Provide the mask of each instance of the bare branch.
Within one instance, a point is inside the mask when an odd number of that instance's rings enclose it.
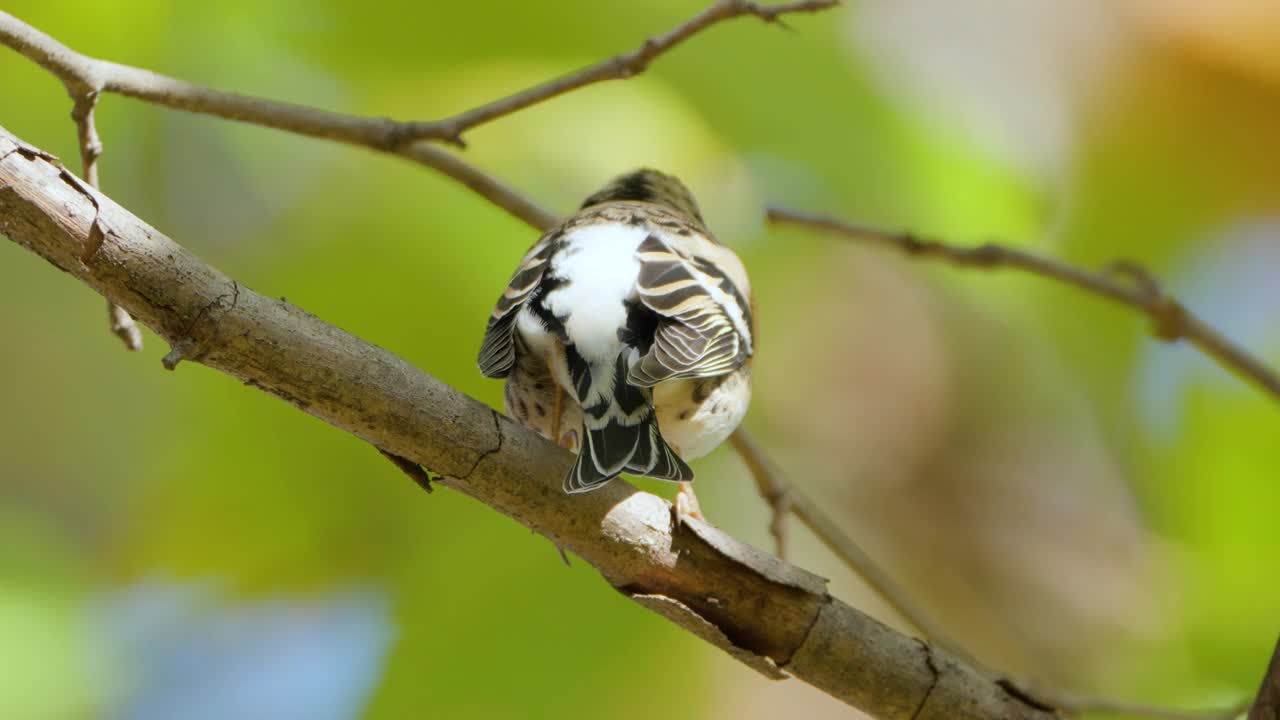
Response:
[[[784,506],[782,512],[793,512],[834,553],[906,620],[933,642],[979,669],[982,665],[975,659],[920,607],[904,589],[824,513],[815,502],[790,483],[781,470],[765,453],[745,428],[739,428],[731,437],[731,441],[760,488],[760,492],[778,513],[778,505]],[[779,519],[774,515],[775,533]]]
[[[1154,335],[1167,342],[1185,339],[1218,362],[1223,367],[1280,400],[1280,375],[1202,320],[1162,289],[1150,274],[1135,264],[1124,262],[1113,265],[1108,273],[1094,273],[1024,251],[994,244],[966,247],[952,245],[902,232],[882,230],[780,208],[769,208],[766,218],[772,223],[797,225],[855,239],[873,242],[902,251],[908,255],[940,259],[953,265],[984,268],[1013,268],[1063,283],[1133,308],[1147,315],[1151,321]],[[1129,276],[1134,282],[1130,284],[1118,282],[1116,275]]]
[[[838,5],[841,0],[809,0],[769,5],[741,0],[717,0],[702,12],[667,33],[646,39],[637,49],[607,59],[577,71],[442,120],[407,123],[401,131],[404,141],[435,139],[462,144],[461,134],[472,128],[580,88],[604,81],[629,78],[642,72],[657,58],[706,28],[723,21],[750,14],[767,22],[776,22],[784,14],[821,11]]]
[[[475,191],[520,220],[543,227],[554,223],[554,217],[516,190],[446,152],[425,142],[403,143],[400,138],[403,124],[384,118],[368,118],[210,89],[144,70],[84,56],[7,13],[0,11],[0,44],[7,45],[47,69],[65,84],[73,98],[109,91],[164,106],[282,130],[301,135],[342,142],[396,155],[436,170]]]
[[[794,676],[880,718],[1020,719],[1048,720],[1056,714],[1029,704],[942,651],[896,632],[831,596],[821,579],[744,544],[700,521],[688,519],[676,527],[669,503],[618,480],[590,495],[566,496],[558,485],[573,456],[387,351],[367,343],[290,304],[242,287],[93,189],[67,179],[58,164],[0,128],[0,212],[7,236],[127,309],[174,347],[190,347],[185,359],[228,373],[372,444],[440,474],[440,483],[485,503],[591,562],[612,586],[770,677]],[[99,241],[92,236],[98,222],[113,229]],[[84,247],[100,243],[85,261]]]
[[[103,147],[97,131],[94,115],[99,94],[96,90],[88,89],[75,96],[72,117],[76,124],[82,167],[82,178],[95,189],[100,188],[98,166],[97,162],[102,153]],[[108,300],[107,306],[109,326],[113,333],[124,342],[126,349],[139,352],[142,348],[142,334],[136,323],[127,311]],[[67,84],[68,93],[76,92],[74,84]]]
[[[0,12],[0,40],[39,64],[60,79],[74,102],[72,117],[76,124],[84,180],[95,188],[99,187],[97,160],[103,150],[96,128],[94,113],[101,88],[97,78],[93,74],[78,66],[74,54],[43,33],[15,21],[7,13]],[[108,301],[108,318],[112,332],[122,340],[128,350],[137,351],[142,349],[142,335],[136,324],[126,311]]]
[[[76,124],[82,167],[82,178],[94,188],[100,188],[97,162],[103,150],[102,144],[96,129],[94,114],[99,94],[97,90],[88,90],[77,96],[73,96],[74,102],[72,117]],[[72,86],[68,85],[69,93]]]
[[[418,163],[436,170],[460,183],[517,219],[541,231],[546,231],[561,220],[559,216],[542,207],[519,191],[452,154],[426,143],[414,143],[399,152]]]
[[[730,437],[730,443],[742,459],[757,486],[758,492],[771,509],[772,515],[769,529],[775,543],[776,553],[780,558],[786,558],[787,540],[787,518],[795,510],[793,500],[799,491],[793,488],[778,468],[767,456],[745,426],[739,426]],[[862,573],[838,548],[823,538],[830,548],[857,573]]]

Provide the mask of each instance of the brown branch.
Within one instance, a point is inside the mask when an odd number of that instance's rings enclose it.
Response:
[[[796,225],[883,245],[913,256],[936,258],[954,265],[981,268],[1013,268],[1056,281],[1128,306],[1149,316],[1154,336],[1169,343],[1184,338],[1229,371],[1280,399],[1280,374],[1204,322],[1161,288],[1151,275],[1135,264],[1126,262],[1115,263],[1108,272],[1093,273],[1056,260],[996,244],[962,247],[916,236],[910,233],[884,230],[779,208],[769,208],[767,218],[770,223]],[[1128,276],[1132,282],[1120,282],[1116,276]]]
[[[438,171],[466,187],[517,219],[539,230],[548,229],[560,221],[560,217],[539,205],[524,194],[463,160],[455,155],[425,143],[415,143],[398,152],[418,163]]]
[[[94,188],[99,188],[98,160],[102,152],[102,144],[97,131],[94,116],[99,93],[91,84],[75,76],[55,73],[62,81],[74,104],[71,115],[77,127],[77,136],[82,166],[82,179]],[[136,351],[142,350],[142,335],[131,315],[115,304],[107,302],[109,326],[113,333],[122,340],[127,350]],[[5,39],[4,32],[4,17],[0,17],[0,39]],[[47,59],[40,64],[50,70],[52,60]],[[37,49],[26,43],[22,46],[33,52]],[[27,55],[40,62],[39,56]],[[19,35],[16,39],[26,37]]]
[[[840,0],[809,0],[769,5],[743,0],[717,0],[703,11],[667,33],[646,39],[639,47],[566,75],[441,120],[407,123],[401,132],[404,141],[435,139],[461,144],[461,135],[472,128],[580,88],[604,81],[629,78],[642,72],[657,58],[706,28],[723,21],[746,15],[755,16],[767,22],[779,22],[779,17],[785,14],[826,10],[840,4]]]
[[[440,474],[439,483],[479,500],[584,558],[616,589],[772,678],[794,676],[879,718],[1026,719],[1047,720],[1056,714],[1031,705],[940,650],[890,629],[828,594],[824,580],[741,543],[701,521],[687,520],[676,527],[669,503],[618,480],[589,495],[568,496],[558,486],[573,456],[385,350],[369,344],[288,303],[252,291],[220,273],[92,188],[68,178],[56,162],[0,128],[0,228],[13,240],[122,306],[173,346],[188,348],[184,359],[214,368],[275,396],[371,444]],[[98,239],[95,227],[101,224],[112,230]]]
[[[756,484],[760,495],[770,507],[772,515],[769,529],[775,543],[776,554],[784,560],[787,556],[787,518],[795,511],[794,498],[796,491],[786,479],[778,467],[766,455],[745,426],[739,426],[730,437],[730,444],[743,461]],[[823,537],[824,542],[856,572],[861,574],[861,570],[832,543]]]

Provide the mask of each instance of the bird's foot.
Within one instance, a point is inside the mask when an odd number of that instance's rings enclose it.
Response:
[[[563,433],[559,438],[558,445],[563,448],[571,451],[575,453],[579,453],[579,447],[578,434],[576,430],[571,429]]]
[[[699,502],[692,488],[691,483],[681,482],[676,495],[674,505],[674,515],[676,527],[682,526],[686,518],[693,518],[705,522],[705,518],[702,513]]]

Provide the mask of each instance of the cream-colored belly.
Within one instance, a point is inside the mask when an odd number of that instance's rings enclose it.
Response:
[[[654,389],[654,401],[660,432],[669,445],[686,461],[704,456],[724,442],[743,420],[749,406],[751,393],[749,369],[744,367],[728,376],[698,403],[697,385],[708,380],[677,380],[659,384]]]
[[[564,366],[563,353],[555,344],[540,348],[542,353],[535,352],[521,336],[516,363],[507,380],[504,396],[506,414],[555,443],[575,453],[579,451],[581,440],[582,411],[572,394],[563,389],[563,382],[555,372],[556,366]]]

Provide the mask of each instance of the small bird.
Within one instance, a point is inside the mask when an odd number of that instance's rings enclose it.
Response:
[[[479,366],[485,377],[504,378],[506,414],[579,456],[562,484],[567,493],[584,493],[600,487],[623,472],[681,483],[676,514],[702,517],[689,483],[695,475],[686,462],[705,455],[724,441],[742,421],[750,402],[753,347],[753,309],[746,269],[733,251],[719,243],[707,229],[693,196],[677,178],[649,169],[641,169],[616,178],[586,200],[577,213],[541,237],[526,254],[492,311],[479,355]]]

